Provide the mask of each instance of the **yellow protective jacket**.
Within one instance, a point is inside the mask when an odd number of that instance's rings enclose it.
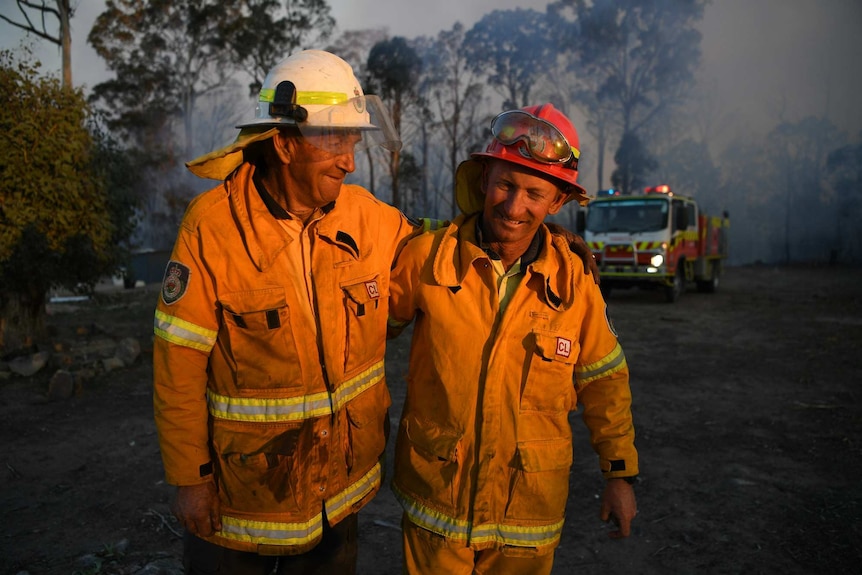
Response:
[[[293,239],[269,211],[252,181],[253,167],[245,163],[221,185],[195,198],[184,216],[167,270],[155,316],[154,359],[154,410],[167,482],[178,486],[215,481],[219,491],[223,529],[208,540],[224,547],[267,554],[296,554],[312,548],[320,538],[324,519],[333,524],[364,506],[379,489],[388,409],[391,402],[384,378],[384,358],[390,269],[400,242],[415,229],[398,210],[378,200],[360,186],[343,185],[339,198]],[[301,258],[289,257],[290,242],[302,242]]]
[[[542,225],[538,257],[529,264],[502,317],[491,260],[476,242],[476,216],[460,216],[446,229],[413,238],[400,254],[390,280],[390,324],[399,327],[415,318],[406,400],[397,437],[393,489],[411,522],[473,549],[495,548],[525,555],[548,553],[558,545],[564,518],[573,452],[569,413],[582,403],[584,419],[606,478],[637,475],[638,467],[630,405],[629,374],[624,355],[610,324],[600,291],[561,237],[554,236]]]

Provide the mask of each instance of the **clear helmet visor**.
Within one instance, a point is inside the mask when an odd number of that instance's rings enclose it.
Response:
[[[296,125],[306,141],[319,149],[335,154],[363,151],[376,146],[381,146],[390,151],[398,151],[401,147],[401,141],[386,109],[378,96],[369,95],[353,97],[343,102],[318,109],[314,106],[308,106],[308,117]]]

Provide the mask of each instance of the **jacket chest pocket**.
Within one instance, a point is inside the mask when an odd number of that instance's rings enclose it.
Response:
[[[223,325],[219,344],[228,362],[233,364],[237,387],[243,389],[267,389],[300,386],[302,381],[298,352],[291,324],[290,310],[285,300],[283,288],[274,288],[226,294],[220,301],[222,307]]]
[[[388,288],[380,279],[379,274],[369,278],[341,285],[345,309],[346,333],[345,356],[344,361],[346,374],[369,365],[383,358],[385,350],[386,325],[388,310]]]
[[[577,339],[567,333],[539,330],[534,330],[532,334],[533,346],[532,353],[527,354],[520,406],[522,411],[565,412],[573,411],[576,407],[576,397],[574,387],[574,366],[579,355],[580,349]]]

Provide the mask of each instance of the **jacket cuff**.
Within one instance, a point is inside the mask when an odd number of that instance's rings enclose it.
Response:
[[[637,476],[639,472],[637,460],[629,461],[622,459],[608,460],[610,459],[600,458],[600,465],[602,473],[605,479],[620,478],[632,478]]]

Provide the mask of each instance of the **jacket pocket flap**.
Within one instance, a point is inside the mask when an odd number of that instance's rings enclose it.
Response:
[[[388,409],[391,405],[391,398],[387,386],[381,381],[362,393],[347,404],[346,409],[350,421],[356,428],[361,428],[370,423],[375,423],[384,417],[388,417]]]
[[[213,433],[213,442],[216,447],[217,452],[223,455],[237,454],[247,456],[264,453],[265,454],[292,455],[295,451],[303,428],[297,424],[291,427],[278,426],[265,430],[255,430],[255,432],[239,432],[235,430],[215,429]]]
[[[232,314],[244,314],[279,309],[286,306],[285,292],[283,288],[269,288],[271,289],[254,290],[224,294],[218,299],[222,306]]]
[[[579,351],[579,344],[575,339],[566,334],[551,332],[544,332],[534,331],[533,333],[535,340],[536,350],[539,355],[545,359],[551,361],[556,361],[571,365],[575,364]]]
[[[378,300],[388,295],[387,293],[384,293],[384,288],[376,275],[375,277],[349,285],[343,285],[341,286],[347,296],[353,301],[358,304],[365,304],[369,302]]]
[[[522,442],[518,444],[518,459],[523,470],[529,472],[549,471],[569,468],[573,462],[572,443],[567,440],[553,440],[549,441],[538,441]]]
[[[463,434],[453,429],[442,428],[429,421],[418,418],[414,415],[408,415],[401,423],[405,429],[406,434],[412,444],[418,449],[436,457],[449,461],[456,461],[458,446]]]

